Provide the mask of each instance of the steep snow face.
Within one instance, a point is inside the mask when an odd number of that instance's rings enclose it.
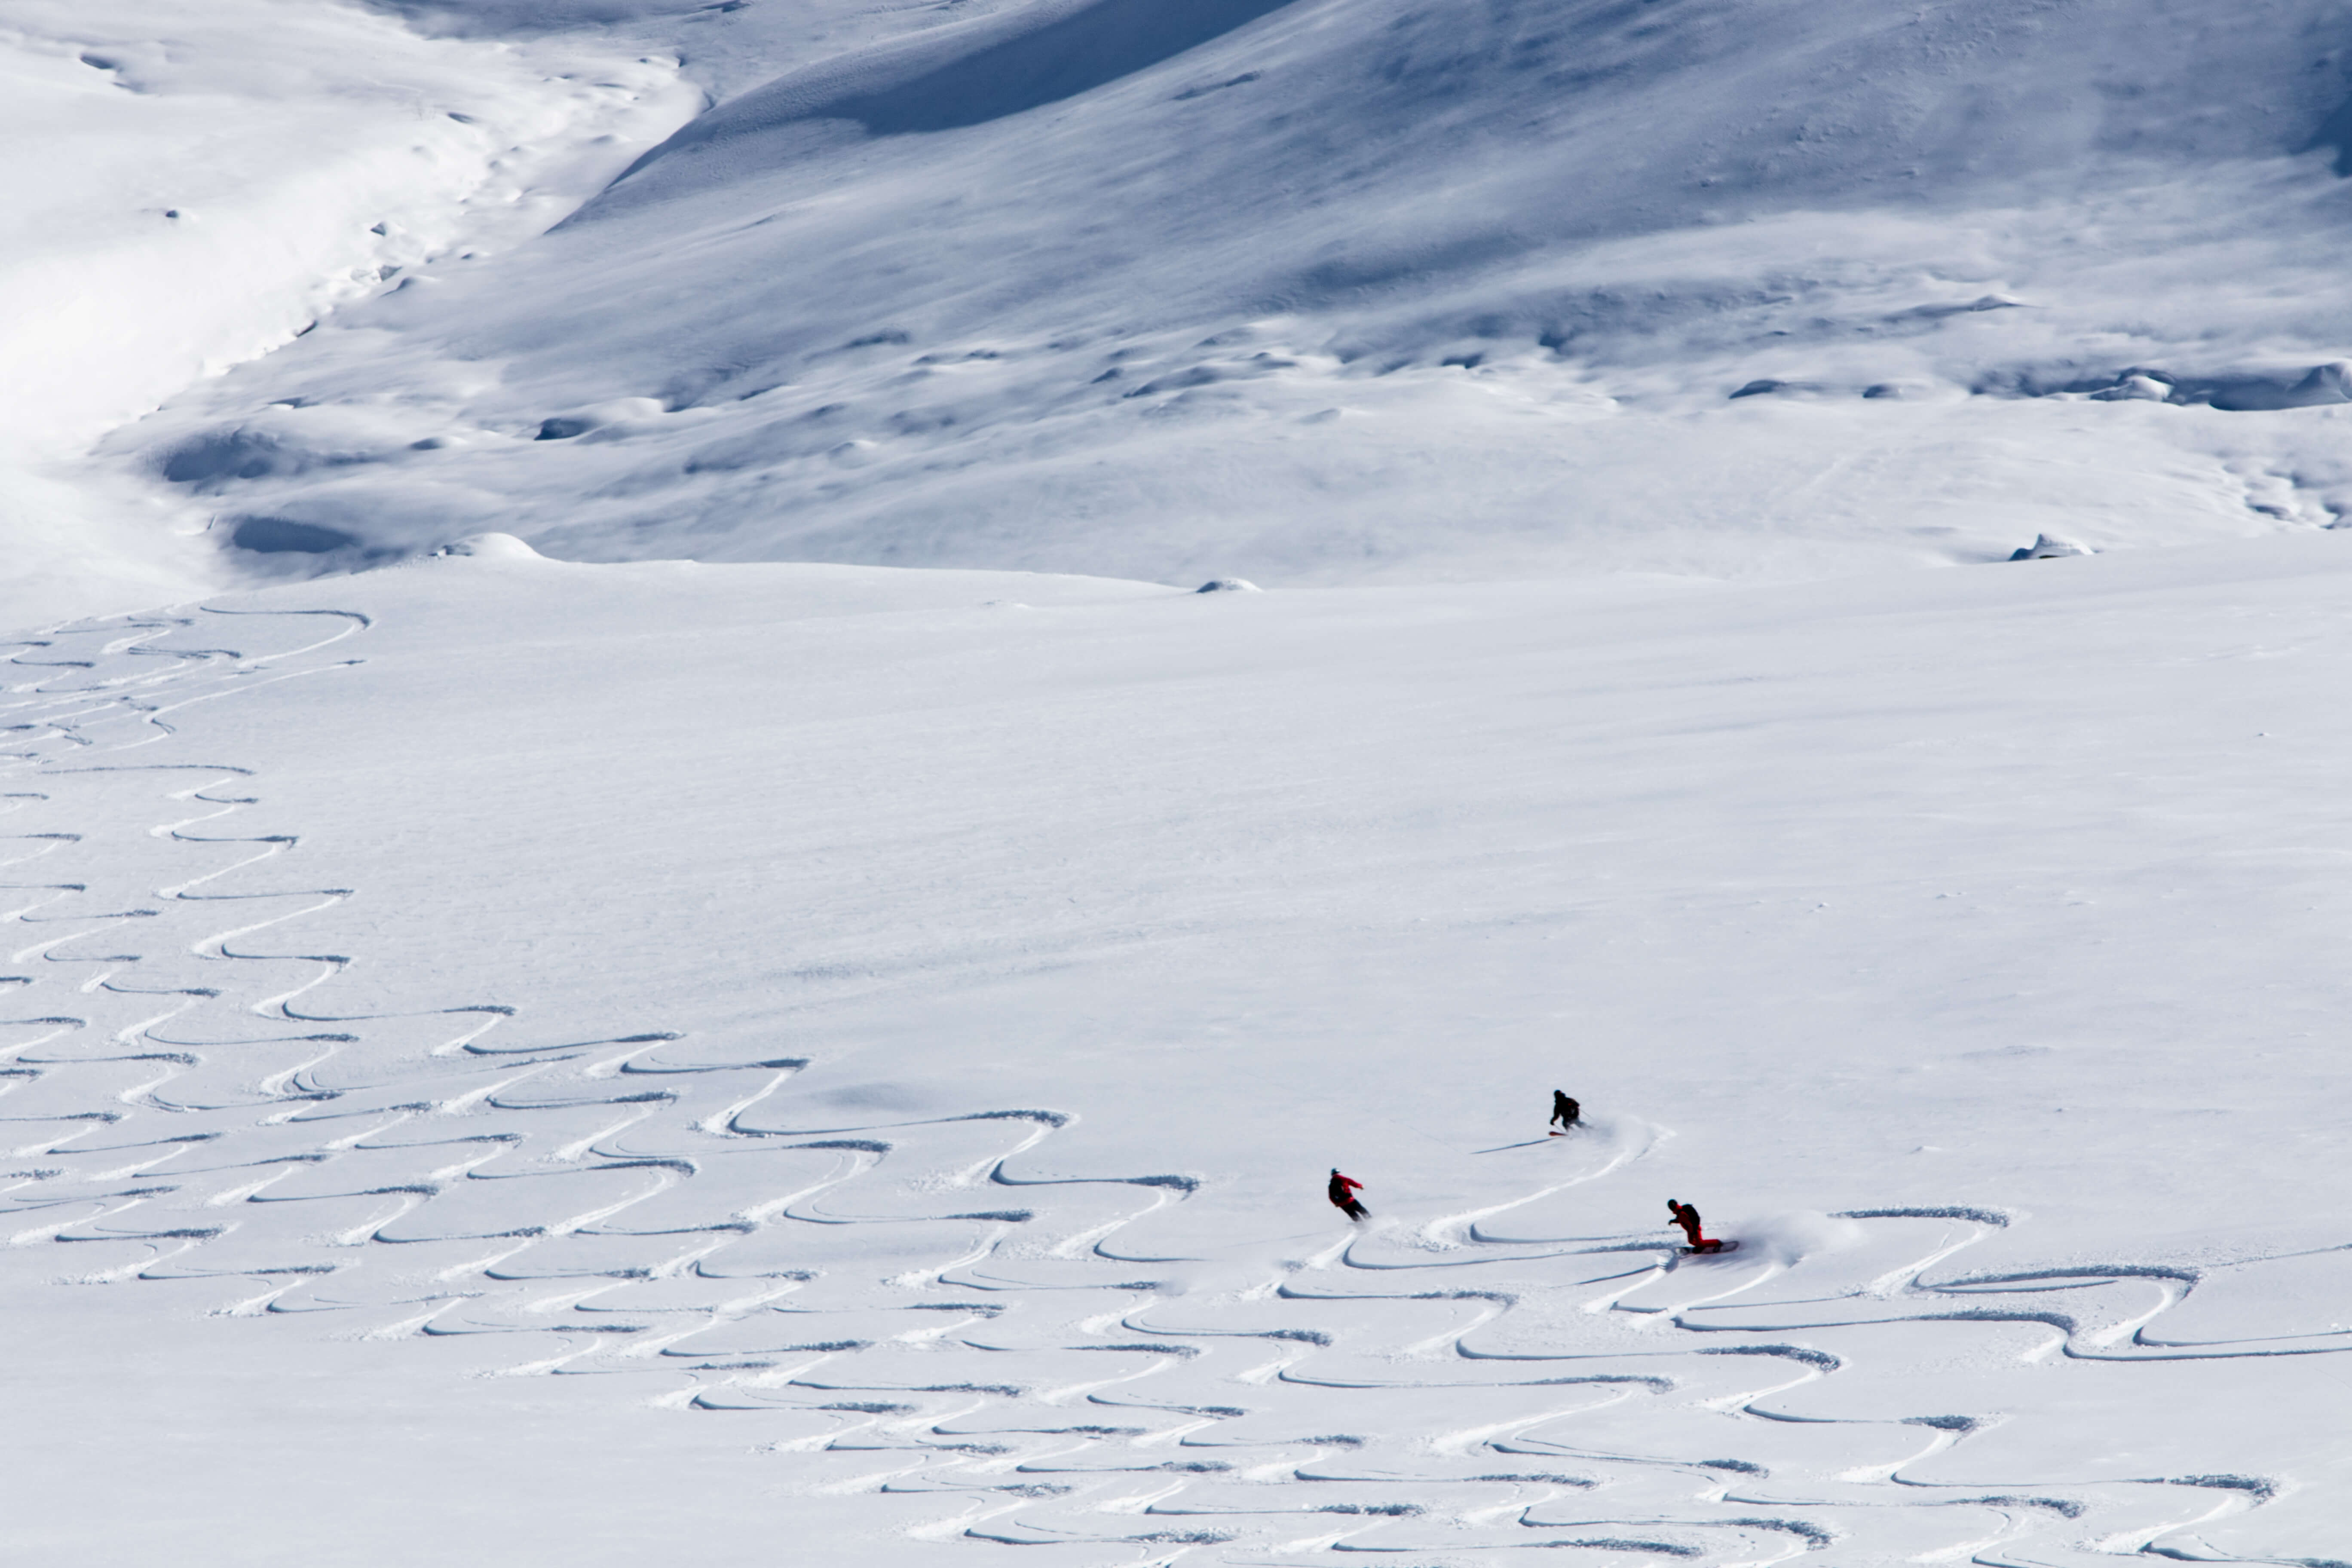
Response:
[[[688,36],[733,90],[551,235],[497,258],[428,268],[417,288],[341,312],[311,338],[125,434],[111,450],[221,516],[303,524],[316,567],[495,526],[575,557],[652,554],[1035,565],[1184,582],[1228,570],[1282,583],[1594,570],[1814,573],[1871,560],[1990,560],[2048,531],[2105,547],[2329,525],[2352,499],[2341,439],[2349,297],[2337,261],[2352,191],[2336,174],[2348,70],[2331,0],[2267,0],[2224,13],[2188,0],[1899,5],[1885,0],[1509,0],[1433,8],[1401,0],[1228,0],[1176,8],[1134,0],[1045,0],[931,25],[821,6],[792,31],[772,7],[680,16],[656,5],[598,23],[635,41]],[[520,13],[464,11],[477,33]]]
[[[646,1563],[679,1533],[712,1563],[982,1564],[1004,1543],[1065,1544],[1080,1563],[1493,1564],[1553,1547],[1592,1564],[1824,1563],[2341,1562],[2347,1552],[2345,1089],[2349,538],[2323,536],[1790,585],[1559,583],[1204,595],[1106,581],[818,566],[573,565],[488,538],[445,560],[47,633],[8,650],[0,802],[0,1311],[11,1328],[9,1544],[69,1561]],[[1373,1218],[1353,1227],[1323,1200],[1332,1165],[1364,1183]],[[1670,1196],[1739,1250],[1681,1256]],[[1551,1089],[1582,1100],[1588,1124],[1548,1138]]]
[[[11,622],[89,605],[163,597],[221,575],[215,548],[181,536],[210,521],[207,508],[168,513],[97,471],[69,466],[97,437],[190,384],[291,341],[331,310],[442,254],[509,245],[548,226],[697,107],[670,58],[611,58],[575,45],[509,46],[429,39],[356,6],[279,0],[11,0],[0,9],[0,132],[13,150],[0,182],[0,519],[9,558],[0,617]],[[226,448],[175,470],[179,481],[243,467]]]

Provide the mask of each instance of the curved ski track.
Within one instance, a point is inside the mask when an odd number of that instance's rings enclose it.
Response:
[[[2337,1327],[2233,1338],[2200,1331],[2189,1308],[2217,1287],[2263,1300],[2284,1269],[2318,1301],[2352,1281],[2352,1249],[2186,1270],[2130,1265],[1926,1277],[2011,1221],[1970,1208],[1857,1211],[1862,1243],[1822,1257],[1682,1258],[1656,1237],[1545,1235],[1540,1199],[1641,1160],[1658,1132],[1629,1119],[1540,1151],[1541,1171],[1475,1212],[1352,1233],[1318,1216],[1287,1258],[1169,1258],[1152,1230],[1206,1184],[1192,1175],[1029,1180],[1008,1163],[1073,1120],[1066,1110],[991,1107],[946,1120],[840,1127],[793,1099],[804,1058],[721,1051],[660,1030],[524,1047],[508,1007],[436,1004],[398,1016],[338,1017],[320,990],[347,960],[302,949],[297,922],[347,896],[302,879],[293,835],[237,833],[255,781],[178,735],[173,715],[268,683],[342,670],[367,617],[340,610],[236,616],[202,609],[68,624],[16,646],[0,694],[0,1262],[72,1289],[177,1281],[221,1314],[328,1315],[355,1338],[508,1338],[513,1374],[635,1373],[644,1399],[683,1411],[758,1413],[744,1427],[803,1490],[935,1496],[918,1542],[1079,1545],[1083,1562],[1256,1563],[1331,1554],[1432,1568],[1529,1548],[1581,1547],[1580,1563],[1759,1564],[1833,1548],[1836,1561],[2074,1564],[2140,1551],[2269,1500],[2273,1481],[2229,1474],[1957,1488],[1910,1472],[1970,1439],[1983,1417],[1939,1409],[1838,1418],[1817,1414],[1899,1323],[1936,1354],[2063,1378],[2073,1363],[2340,1353],[2352,1341]],[[1181,1261],[1188,1287],[1168,1290],[1154,1268]]]

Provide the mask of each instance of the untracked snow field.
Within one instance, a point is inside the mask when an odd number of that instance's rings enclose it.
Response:
[[[2169,1560],[2323,1563],[2352,1556],[2352,1313],[2342,1151],[2352,541],[2330,536],[1740,589],[1656,580],[1195,595],[1118,580],[832,567],[562,564],[496,538],[401,568],[48,629],[16,643],[6,670],[0,1131],[11,1554],[46,1561],[972,1563],[1028,1545],[1054,1563],[1488,1564],[1557,1547],[1591,1564]],[[1666,1198],[1695,1202],[1737,1254],[1679,1256]],[[1332,1164],[1364,1181],[1374,1218],[1351,1227],[1321,1197]],[[1551,1089],[1580,1097],[1591,1124],[1545,1137]]]

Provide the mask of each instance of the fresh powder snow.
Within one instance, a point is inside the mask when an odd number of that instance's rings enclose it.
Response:
[[[56,1562],[973,1564],[1024,1546],[1069,1564],[1587,1564],[2352,1563],[2352,1256],[2339,1134],[2347,931],[2347,306],[2338,258],[2352,156],[2352,16],[2324,2],[1857,0],[1035,0],[918,7],[784,0],[0,0],[7,411],[0,446],[0,1307],[6,1314],[7,1556]],[[1669,1198],[1736,1249],[1688,1253]],[[1360,1224],[1326,1201],[1333,1168],[1362,1184]]]

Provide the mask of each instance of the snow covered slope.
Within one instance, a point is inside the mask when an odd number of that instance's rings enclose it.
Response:
[[[323,570],[494,526],[573,558],[801,559],[1076,570],[1186,584],[1222,571],[1291,584],[1643,570],[1790,576],[1893,563],[1990,560],[2045,531],[2116,547],[2329,526],[2352,500],[2344,450],[2347,185],[2337,175],[2352,79],[2341,0],[1500,0],[1433,6],[1412,0],[1047,0],[909,12],[845,5],[696,8],[617,3],[589,6],[404,5],[406,16],[477,39],[511,29],[682,54],[719,101],[551,234],[494,258],[444,262],[116,437],[109,453],[219,521],[249,569]]]
[[[428,39],[360,7],[300,0],[6,0],[0,10],[0,132],[12,151],[0,174],[0,621],[13,626],[72,608],[134,606],[226,577],[217,541],[192,538],[210,519],[78,461],[98,437],[192,384],[294,340],[328,312],[436,256],[496,249],[550,226],[694,110],[697,93],[676,79],[676,63],[544,40],[529,47]]]
[[[225,1562],[978,1562],[997,1543],[1058,1543],[1070,1563],[1267,1563],[1347,1552],[1453,1568],[1550,1546],[1591,1563],[2088,1563],[2144,1551],[2188,1561],[2344,1561],[2347,1235],[2342,1166],[2347,541],[2327,536],[1788,586],[1525,584],[1197,595],[1105,580],[808,566],[568,565],[490,540],[460,557],[44,633],[9,661],[1,1089],[11,1544],[48,1558]],[[1696,1202],[1738,1254],[1680,1258],[1661,1224],[1667,1196]],[[1321,1201],[1331,1164],[1364,1180],[1376,1219],[1355,1230]],[[1543,1137],[1550,1089],[1584,1100],[1588,1129]]]
[[[0,622],[37,621],[0,668],[0,1247],[8,1553],[48,1561],[927,1563],[1036,1544],[1072,1563],[1254,1564],[1367,1553],[1424,1568],[1572,1547],[1580,1563],[2352,1561],[2340,1117],[2346,961],[2346,512],[2347,16],[2336,0],[975,0],[950,10],[671,1],[0,0],[7,320]],[[1662,1223],[1668,1196],[1696,1202],[1737,1253],[1685,1258]],[[2046,533],[2109,553],[1954,573]],[[1192,594],[1160,585],[1232,573],[1332,591]],[[415,558],[364,575],[195,599],[206,588]],[[1360,1230],[1321,1200],[1334,1163],[1369,1184]],[[1585,1100],[1588,1127],[1542,1135],[1552,1088]],[[68,623],[66,612],[167,598],[178,608]]]

